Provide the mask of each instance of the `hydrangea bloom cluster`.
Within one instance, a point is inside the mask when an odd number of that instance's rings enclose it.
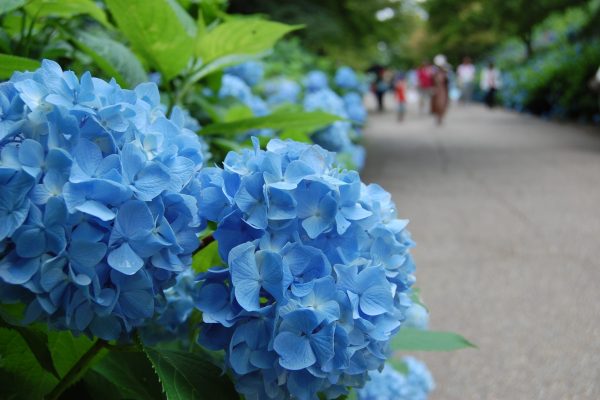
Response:
[[[123,90],[114,81],[105,82],[86,73],[79,78],[71,71],[63,72],[58,64],[45,60],[40,69],[32,73],[16,73],[9,82],[0,84],[0,214],[0,290],[2,301],[20,301],[27,304],[26,321],[45,320],[53,327],[91,334],[104,339],[118,338],[154,314],[156,296],[173,283],[176,276],[190,265],[192,252],[199,246],[197,236],[204,223],[198,215],[199,185],[197,174],[203,163],[202,144],[194,133],[186,129],[186,114],[176,108],[170,119],[165,116],[155,83],[141,84],[133,90]]]
[[[326,74],[322,71],[318,70],[313,70],[308,73],[305,77],[303,82],[305,87],[308,92],[316,91],[328,88],[328,78]]]
[[[144,343],[151,344],[157,343],[163,341],[171,341],[176,338],[180,339],[184,344],[188,344],[190,334],[188,320],[194,309],[194,302],[192,296],[197,285],[194,271],[190,268],[179,274],[174,285],[164,291],[164,296],[163,303],[158,305],[155,319],[147,323],[140,331],[143,339]]]
[[[236,76],[228,74],[224,74],[222,78],[221,86],[218,94],[219,98],[223,99],[229,97],[234,98],[250,108],[255,116],[261,116],[268,115],[270,112],[269,108],[264,100],[253,94],[251,89],[244,80]]]
[[[351,147],[350,132],[352,126],[350,122],[346,121],[337,121],[327,127],[316,132],[312,136],[313,141],[328,150],[338,152],[348,151]],[[304,99],[304,109],[308,111],[316,111],[318,110],[330,113],[344,118],[348,118],[343,99],[330,89],[326,88],[307,94]]]
[[[399,372],[387,363],[381,372],[374,371],[369,374],[371,380],[361,389],[357,391],[358,400],[426,400],[431,392],[435,387],[433,379],[425,364],[412,357],[406,357],[402,358],[407,370],[406,376]]]
[[[269,106],[274,106],[286,103],[296,103],[298,100],[301,92],[301,88],[299,84],[292,80],[284,78],[275,78],[264,83],[264,91],[266,96],[267,102]]]
[[[363,125],[366,121],[367,117],[367,112],[364,106],[362,96],[356,92],[349,92],[343,96],[343,100],[346,113],[351,120],[359,125]]]
[[[358,90],[360,87],[360,82],[355,72],[352,68],[346,66],[342,66],[336,71],[334,79],[334,83],[340,88],[346,90]]]
[[[262,63],[257,61],[249,61],[230,67],[225,70],[226,73],[241,78],[246,84],[250,86],[254,86],[260,82],[263,78],[264,74],[264,67]]]
[[[404,323],[404,327],[408,328],[412,328],[422,330],[427,330],[429,326],[429,314],[426,308],[421,305],[417,303],[413,303],[411,307],[406,311],[406,320]]]
[[[202,216],[219,224],[213,236],[218,240],[220,255],[228,266],[212,268],[199,277],[201,284],[195,296],[197,306],[203,313],[200,343],[211,349],[225,349],[227,363],[233,371],[238,391],[248,398],[263,399],[315,399],[318,392],[331,399],[345,393],[348,386],[361,386],[366,380],[368,371],[382,367],[387,355],[388,341],[400,328],[411,299],[406,293],[414,281],[414,266],[409,251],[413,243],[406,228],[408,221],[396,219],[396,210],[389,194],[377,185],[364,185],[355,171],[339,170],[333,166],[335,156],[318,146],[274,139],[269,142],[266,151],[260,150],[255,140],[255,149],[227,155],[223,168],[206,168],[200,173],[202,185],[200,211]]]

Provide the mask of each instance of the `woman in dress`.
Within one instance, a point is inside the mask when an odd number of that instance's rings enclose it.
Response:
[[[434,58],[435,70],[433,78],[434,83],[432,100],[431,101],[431,108],[436,120],[437,124],[441,125],[447,110],[449,101],[449,93],[448,88],[449,84],[448,71],[449,65],[447,64],[446,57],[440,54]]]

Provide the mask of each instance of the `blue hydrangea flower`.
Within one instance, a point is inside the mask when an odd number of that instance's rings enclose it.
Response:
[[[363,388],[357,391],[357,396],[358,400],[394,400],[398,399],[407,400],[427,400],[430,392],[434,390],[435,386],[432,376],[425,364],[412,357],[407,356],[402,360],[406,367],[407,373],[403,374],[394,369],[391,365],[386,364],[381,372],[374,371],[369,374],[370,380]]]
[[[406,320],[404,324],[404,327],[417,329],[422,330],[427,330],[429,325],[429,314],[426,308],[421,305],[417,303],[413,303],[411,307],[406,311]]]
[[[151,322],[145,324],[140,331],[144,342],[150,344],[177,339],[181,340],[184,345],[188,345],[190,340],[190,333],[188,320],[194,310],[194,300],[192,296],[195,288],[198,284],[195,280],[195,275],[193,269],[188,269],[178,275],[174,285],[164,291],[164,296],[163,303],[158,305],[155,317]]]
[[[363,125],[366,121],[367,117],[367,112],[362,100],[362,96],[356,92],[349,92],[343,96],[344,105],[346,113],[351,120],[359,125]]]
[[[301,88],[299,84],[292,80],[283,78],[278,78],[265,82],[263,89],[265,93],[268,105],[272,107],[286,103],[290,103],[294,104],[298,102],[299,96],[301,92]]]
[[[269,115],[270,111],[269,108],[265,101],[260,98],[260,97],[253,94],[251,89],[245,81],[237,76],[226,74],[222,77],[221,87],[218,94],[219,98],[223,99],[229,97],[234,98],[251,109],[254,115],[259,116]]]
[[[337,86],[342,89],[349,90],[357,90],[360,86],[360,82],[355,72],[351,67],[343,66],[338,69],[334,77],[334,81]]]
[[[257,61],[249,61],[233,66],[226,68],[225,73],[241,78],[246,84],[250,86],[254,86],[260,82],[263,78],[264,74],[264,66],[261,62]]]
[[[317,70],[313,70],[308,73],[305,77],[303,82],[305,87],[308,92],[316,91],[328,88],[328,79],[326,74],[322,71]]]
[[[26,321],[42,320],[59,329],[67,329],[109,339],[119,338],[154,315],[163,290],[172,285],[177,275],[190,266],[192,253],[198,246],[198,235],[205,223],[198,215],[199,187],[198,173],[204,161],[203,144],[189,128],[196,128],[182,109],[175,108],[170,119],[165,116],[156,84],[141,84],[133,90],[123,90],[114,81],[106,82],[85,73],[80,78],[70,71],[63,72],[57,63],[45,60],[38,71],[14,74],[10,81],[0,84],[0,206],[0,296],[4,302],[18,300],[27,304]]]
[[[265,399],[315,399],[318,392],[329,398],[335,398],[347,392],[347,388],[363,385],[369,371],[382,367],[386,359],[389,340],[400,328],[411,302],[407,293],[414,281],[414,266],[408,250],[414,245],[406,228],[407,221],[396,219],[396,209],[388,193],[376,185],[364,185],[355,171],[340,170],[333,165],[336,156],[318,146],[274,139],[269,142],[266,151],[260,150],[256,140],[254,149],[228,153],[222,168],[206,168],[201,171],[200,215],[218,224],[214,236],[219,242],[219,253],[227,266],[214,268],[198,277],[200,284],[194,296],[197,307],[204,313],[199,342],[213,350],[225,350],[227,364],[233,372],[238,391],[248,398]]]

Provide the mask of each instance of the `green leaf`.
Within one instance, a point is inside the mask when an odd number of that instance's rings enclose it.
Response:
[[[24,5],[27,2],[24,0],[2,0],[0,3],[0,15],[2,15],[9,12],[14,10]]]
[[[145,348],[146,353],[154,366],[169,400],[177,400],[214,399],[217,393],[219,399],[240,399],[231,382],[226,376],[222,374],[222,370],[213,363],[209,355],[204,352],[187,353],[169,350],[150,348]]]
[[[28,345],[19,332],[11,329],[4,328],[0,328],[0,381],[4,383],[0,387],[0,398],[7,399],[40,399],[55,386],[58,381],[54,376],[43,369],[36,358],[30,350]]]
[[[83,335],[76,337],[69,331],[50,331],[48,334],[48,342],[54,364],[60,376],[63,377],[84,354],[93,346],[94,342],[85,336]]]
[[[96,33],[92,34],[85,32],[80,32],[74,41],[77,46],[91,57],[94,61],[109,77],[113,77],[121,86],[131,88],[140,83],[147,81],[147,75],[142,65],[135,55],[128,48],[122,44],[101,33]]]
[[[188,32],[186,27],[187,23],[180,18],[181,12],[176,9],[177,4],[168,0],[106,0],[107,5],[120,30],[129,41],[134,49],[150,64],[161,72],[167,81],[180,73],[188,64],[193,52],[194,39]]]
[[[109,382],[116,387],[121,394],[121,398],[146,400],[160,400],[164,399],[162,387],[150,361],[144,352],[118,352],[112,351],[95,365],[90,372],[90,376],[86,376],[84,380],[88,385],[93,387],[105,381]]]
[[[336,121],[343,120],[340,117],[320,111],[308,112],[297,112],[279,111],[267,116],[244,119],[236,121],[212,124],[203,128],[200,132],[202,135],[219,134],[226,136],[232,136],[238,133],[254,129],[268,128],[278,130],[292,130],[296,132],[310,133],[320,128],[328,125]]]
[[[414,351],[451,351],[466,348],[474,348],[476,346],[460,335],[452,332],[426,331],[409,328],[405,328],[400,330],[396,336],[392,340],[391,347],[393,350]]]
[[[30,352],[36,359],[41,367],[58,379],[59,378],[59,374],[55,368],[50,351],[48,347],[48,336],[46,331],[41,327],[35,326],[23,327],[25,326],[12,325],[8,324],[3,321],[0,321],[0,326],[7,329],[11,329],[19,333],[28,346]]]
[[[202,60],[204,65],[223,57],[234,55],[257,55],[271,49],[277,41],[287,33],[303,27],[298,25],[293,26],[275,22],[258,19],[248,19],[244,19],[232,20],[221,24],[212,30],[202,35],[200,35],[196,43],[196,53]]]
[[[31,0],[25,7],[28,14],[33,17],[36,18],[48,16],[65,18],[69,18],[78,15],[85,14],[95,19],[107,28],[111,27],[107,19],[105,12],[92,0]]]
[[[0,79],[7,79],[16,71],[32,71],[40,67],[41,63],[38,61],[32,59],[21,57],[4,54],[0,54]]]
[[[218,253],[218,242],[215,240],[202,249],[193,256],[192,267],[194,271],[198,273],[207,271],[210,268],[216,266],[221,266],[224,264],[220,257]]]
[[[227,109],[222,119],[222,122],[232,122],[241,120],[245,119],[249,119],[253,117],[253,113],[251,109],[247,106],[241,104],[237,104]]]
[[[312,143],[312,141],[309,136],[305,133],[301,131],[288,130],[284,130],[279,136],[280,139],[284,140],[289,139],[293,140],[297,142],[308,143]]]

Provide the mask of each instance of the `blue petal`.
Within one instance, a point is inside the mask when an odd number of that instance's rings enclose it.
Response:
[[[143,267],[144,261],[131,248],[128,243],[123,243],[121,246],[114,250],[110,251],[107,260],[109,265],[116,270],[126,275],[133,275]]]
[[[290,332],[281,332],[275,339],[273,345],[274,350],[280,355],[279,364],[283,367],[289,370],[300,370],[308,367],[314,364],[317,360],[309,341],[306,336],[302,337]]]

